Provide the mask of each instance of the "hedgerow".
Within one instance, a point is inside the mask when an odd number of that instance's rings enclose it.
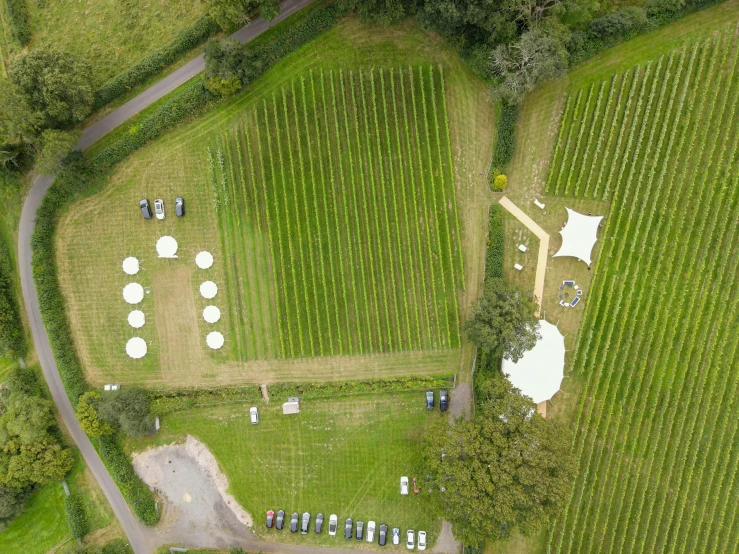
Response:
[[[79,494],[73,493],[65,498],[64,504],[68,522],[73,539],[81,539],[89,530],[89,524],[82,500]]]
[[[497,124],[497,134],[494,147],[490,170],[488,176],[491,186],[493,186],[493,180],[499,175],[504,173],[514,154],[515,148],[515,128],[518,117],[519,110],[518,105],[503,104]]]
[[[500,205],[495,204],[490,207],[489,214],[489,227],[487,245],[485,269],[485,278],[503,278],[503,265],[505,237],[502,216],[502,209]]]
[[[19,309],[12,279],[12,263],[9,250],[4,241],[0,237],[0,356],[6,355],[10,357],[24,356],[26,349],[25,338],[20,316]]]
[[[23,47],[29,42],[31,37],[31,30],[28,21],[28,13],[26,4],[26,0],[6,0],[6,4],[10,27],[14,37]]]

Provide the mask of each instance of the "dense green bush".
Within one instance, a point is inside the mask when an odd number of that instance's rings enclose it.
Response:
[[[82,499],[77,493],[73,493],[66,497],[64,502],[67,518],[71,533],[73,538],[78,539],[82,538],[89,530],[89,524]]]
[[[105,545],[102,549],[102,554],[134,554],[132,549],[129,544],[125,539],[119,538],[118,539],[114,539]]]
[[[26,343],[15,290],[12,278],[12,263],[8,247],[0,236],[0,356],[16,357],[25,355],[26,349]]]
[[[29,18],[26,4],[26,0],[6,0],[6,4],[10,27],[14,37],[23,47],[29,42],[31,37],[31,30],[29,24]]]
[[[647,25],[647,14],[644,8],[636,6],[627,6],[598,18],[590,22],[589,33],[596,39],[600,39],[606,41],[630,38],[645,29]]]
[[[490,207],[489,214],[489,224],[485,268],[485,279],[492,278],[503,278],[503,268],[505,236],[502,214],[502,208],[499,204],[495,204]]]
[[[504,174],[499,174],[494,178],[493,185],[493,191],[503,191],[507,185],[507,176]]]
[[[513,156],[515,149],[515,128],[519,112],[518,105],[503,104],[500,115],[498,119],[497,132],[493,153],[491,168],[491,174],[497,175],[505,171]]]
[[[177,60],[179,56],[204,42],[219,31],[219,25],[207,14],[199,19],[189,27],[183,30],[172,40],[168,44],[144,57],[132,67],[120,73],[105,83],[96,91],[93,108],[98,109],[120,96],[126,93]]]

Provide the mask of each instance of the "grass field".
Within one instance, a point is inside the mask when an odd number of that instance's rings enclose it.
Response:
[[[370,353],[456,347],[460,345],[459,319],[455,289],[464,286],[442,70],[428,65],[414,68],[307,73],[256,107],[245,122],[207,147],[211,181],[224,250],[232,254],[226,270],[233,354],[239,359]]]
[[[321,535],[293,535],[287,531],[265,530],[262,519],[268,509],[284,509],[289,516],[292,512],[324,513],[327,525],[329,514],[337,513],[343,530],[343,519],[383,522],[404,529],[427,530],[431,545],[436,540],[442,523],[430,512],[423,493],[402,497],[399,493],[400,475],[421,477],[421,441],[424,430],[435,418],[443,417],[438,410],[430,412],[425,409],[423,391],[387,395],[374,394],[302,402],[300,415],[284,416],[279,401],[260,406],[260,424],[249,425],[248,404],[231,404],[170,414],[158,437],[134,442],[131,446],[137,450],[154,444],[166,444],[190,434],[207,444],[229,481],[229,490],[239,502],[256,520],[255,530],[266,538],[300,543],[347,546],[343,536],[329,537],[326,531]]]
[[[573,446],[580,468],[569,502],[549,537],[548,552],[626,552],[705,553],[736,552],[739,547],[734,481],[737,471],[737,367],[739,283],[737,276],[738,243],[736,217],[739,212],[739,116],[737,28],[733,25],[714,35],[569,93],[547,186],[550,193],[611,199],[614,205],[605,230],[605,242],[597,264],[595,283],[570,367],[585,383],[574,422],[577,433]]]
[[[480,172],[486,168],[494,126],[486,89],[439,40],[409,23],[397,29],[374,29],[350,18],[294,55],[289,56],[237,97],[139,151],[118,166],[104,192],[76,203],[62,218],[57,235],[57,264],[77,347],[90,380],[97,384],[115,381],[161,387],[303,380],[307,373],[315,381],[456,372],[469,354],[458,349],[458,327],[480,287],[483,259],[458,252],[484,252],[486,203],[490,196]],[[350,109],[352,91],[360,104],[359,68],[363,69],[365,93],[371,101],[369,67],[393,68],[395,103],[387,95],[379,96],[380,70],[374,70],[377,121],[370,101],[367,126],[362,111],[359,127],[345,126],[344,113],[337,111],[341,132],[358,133],[369,146],[360,165],[357,140],[341,141],[352,149],[339,150],[335,134],[325,141],[326,128],[335,129],[333,109],[324,118],[322,99],[305,107],[319,110],[319,117],[309,118],[309,129],[320,131],[309,150],[304,134],[291,134],[289,150],[285,128],[271,129],[270,140],[277,179],[289,174],[289,152],[293,152],[293,169],[314,163],[318,208],[339,206],[337,222],[332,211],[320,211],[320,240],[309,244],[307,232],[318,229],[313,220],[300,227],[300,244],[314,248],[313,257],[294,248],[300,280],[312,261],[325,276],[329,305],[318,305],[321,327],[301,321],[302,340],[296,327],[280,335],[278,313],[285,322],[281,269],[292,285],[293,267],[276,266],[277,280],[272,273],[269,230],[282,232],[283,255],[288,256],[287,225],[297,235],[297,215],[285,221],[284,211],[297,209],[291,188],[286,209],[281,190],[259,186],[257,193],[278,194],[280,220],[270,204],[271,227],[266,227],[266,208],[259,214],[262,226],[250,234],[226,233],[222,242],[209,171],[208,146],[216,166],[219,140],[224,163],[241,163],[234,147],[237,135],[244,157],[269,148],[263,117],[264,100],[273,119],[272,96],[277,95],[278,116],[283,110],[282,89],[292,114],[292,87],[300,91],[295,106],[303,107],[300,76],[309,78],[312,69],[317,96],[321,97],[319,77],[323,70],[325,95],[345,93]],[[137,362],[126,357],[123,347],[134,331],[125,323],[129,309],[120,292],[129,281],[119,266],[128,255],[138,256],[145,268],[135,279],[150,290],[141,305],[148,318],[140,333],[149,343],[149,355]],[[208,303],[198,293],[198,285],[209,278],[220,286],[215,302],[223,316],[214,327],[202,322],[201,311]],[[241,321],[237,299],[229,296],[237,286],[247,293],[242,310],[259,295],[263,336]],[[141,197],[164,199],[169,212],[165,221],[143,221],[137,206]],[[179,260],[157,259],[154,248],[158,236],[171,233],[180,243]],[[391,229],[421,233],[409,252],[397,252],[398,239],[389,232],[378,242],[387,215]],[[377,145],[386,150],[398,143],[409,160],[401,176],[398,152],[380,176]],[[392,188],[409,187],[411,169],[416,183],[425,183],[426,211],[422,194],[392,197]],[[203,341],[207,332],[215,328],[225,333],[226,345],[219,353],[208,350]],[[363,233],[344,229],[344,201],[358,210]],[[285,351],[284,355],[310,355],[310,332],[315,358],[273,358],[283,354],[279,340],[299,342],[303,350]],[[208,270],[197,270],[193,257],[203,248],[215,254],[215,264]],[[398,111],[399,143],[393,115],[385,128],[383,97],[390,112],[405,100],[406,117]],[[251,170],[261,177],[260,165],[244,166],[246,187],[237,192],[253,197]],[[354,312],[354,290],[364,303],[364,289],[359,275],[365,276],[369,310]],[[231,212],[233,230],[248,231],[245,211]],[[187,217],[173,218],[174,197],[186,197]],[[304,295],[302,280],[298,291],[289,286],[290,325],[296,325],[293,294]],[[415,143],[414,101],[421,135],[431,134],[429,142]],[[408,305],[408,318],[400,288],[404,283],[417,303]],[[356,89],[338,87],[340,70],[347,81],[351,70]],[[406,261],[423,265],[425,272],[400,271]],[[366,188],[349,189],[351,151],[355,182]],[[444,66],[444,98],[439,69],[434,69],[432,87],[428,67]],[[363,191],[376,205],[364,210],[359,203]],[[327,308],[331,311],[330,336],[323,334]],[[373,181],[386,187],[385,197],[369,186]],[[258,274],[243,270],[256,257]],[[339,251],[338,245],[354,240],[353,250]],[[345,286],[349,306],[333,301],[333,294],[343,300]],[[402,64],[405,96],[398,94]],[[459,234],[454,217],[454,194],[458,208]],[[439,140],[431,117],[436,106]],[[247,252],[233,237],[255,247]],[[314,318],[313,306],[297,304]],[[248,150],[243,129],[248,127],[251,146]],[[338,221],[341,233],[326,234]],[[279,170],[279,144],[286,173]],[[383,78],[389,90],[390,72],[385,68]],[[314,195],[297,198],[309,201],[312,215]],[[418,205],[418,220],[412,217],[414,199]],[[411,94],[409,65],[416,80]],[[442,117],[445,101],[449,133]],[[253,126],[255,109],[262,127]],[[341,193],[355,189],[358,199]],[[423,82],[426,108],[418,86]],[[395,328],[397,306],[401,329]],[[322,279],[317,293],[324,298]],[[454,191],[449,168],[454,168]],[[329,144],[333,164],[328,166]],[[262,142],[255,141],[258,127]]]

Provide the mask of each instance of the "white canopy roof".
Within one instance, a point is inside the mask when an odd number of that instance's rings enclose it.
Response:
[[[176,254],[178,246],[177,241],[173,237],[169,236],[163,236],[158,239],[156,246],[157,253],[160,258],[177,258]]]
[[[126,345],[126,352],[131,358],[135,359],[139,359],[143,357],[147,352],[148,348],[146,342],[142,338],[138,337],[134,337],[129,340]]]
[[[130,283],[124,287],[123,292],[123,296],[125,301],[130,304],[137,304],[141,302],[144,296],[144,289],[140,284],[136,283]]]
[[[592,249],[597,239],[597,229],[604,216],[587,216],[579,213],[567,207],[568,221],[565,228],[560,231],[562,238],[562,245],[559,250],[554,256],[571,256],[585,262],[590,266]]]
[[[212,349],[219,349],[223,346],[224,342],[224,336],[219,332],[215,331],[209,333],[206,338],[206,342],[208,346]]]
[[[122,267],[124,272],[129,275],[134,275],[138,273],[139,269],[139,261],[134,257],[128,257],[122,262]]]
[[[196,255],[195,260],[197,267],[202,269],[206,269],[210,268],[213,264],[214,259],[211,253],[206,251],[202,251]]]
[[[208,305],[203,311],[203,317],[206,322],[210,323],[214,323],[220,320],[221,313],[218,307],[212,305]]]
[[[128,318],[128,322],[131,327],[136,328],[141,328],[145,323],[145,314],[140,310],[134,310],[129,313]]]
[[[544,320],[540,320],[540,331],[541,337],[532,350],[527,351],[519,361],[515,363],[508,359],[504,359],[502,363],[502,370],[508,377],[513,386],[521,390],[522,394],[531,397],[536,404],[548,400],[559,390],[563,376],[563,371],[565,351],[564,338],[556,326]]]
[[[204,281],[200,286],[200,292],[203,297],[207,299],[211,299],[215,297],[217,293],[218,289],[217,285],[212,281]]]

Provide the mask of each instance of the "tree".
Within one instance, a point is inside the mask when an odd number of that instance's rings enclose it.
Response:
[[[73,463],[73,455],[71,449],[64,447],[48,435],[38,441],[30,444],[23,444],[15,440],[8,441],[3,450],[5,454],[9,456],[7,460],[7,472],[2,480],[6,486],[22,489],[37,484],[43,484],[50,481],[61,480],[71,468]]]
[[[46,129],[39,138],[39,141],[41,153],[38,159],[37,165],[38,171],[44,174],[55,174],[61,167],[62,160],[68,155],[74,146],[77,140],[76,136],[70,132],[54,129]]]
[[[517,362],[524,353],[532,348],[540,337],[538,330],[538,319],[535,314],[537,304],[533,298],[500,278],[485,279],[482,295],[473,308],[472,316],[465,324],[465,331],[469,339],[489,355],[500,357],[505,357]]]
[[[215,20],[222,29],[227,30],[231,29],[238,25],[243,25],[249,22],[249,13],[259,7],[261,17],[267,21],[271,21],[279,15],[279,0],[206,0],[209,15]]]
[[[467,544],[478,544],[484,540],[506,538],[515,528],[525,535],[533,533],[560,509],[569,492],[576,466],[570,452],[571,441],[565,426],[558,421],[545,419],[535,412],[535,406],[531,400],[524,397],[500,374],[483,374],[476,375],[476,393],[478,408],[471,420],[457,419],[452,426],[444,419],[438,420],[425,436],[424,456],[433,491],[431,500],[453,526],[455,537]]]
[[[127,388],[122,390],[112,392],[104,396],[99,403],[98,408],[99,417],[112,426],[120,428],[129,436],[135,438],[145,436],[153,431],[153,418],[150,412],[150,398],[144,390],[137,388]]]
[[[14,144],[30,142],[38,135],[45,118],[41,112],[32,108],[20,87],[7,79],[0,79],[0,134],[6,144]]]
[[[7,430],[10,436],[16,438],[20,444],[27,445],[38,442],[46,436],[48,428],[55,422],[51,402],[40,397],[28,395],[18,392],[13,392],[9,397],[6,403],[6,409],[1,422]]]
[[[114,429],[110,425],[99,418],[97,407],[101,399],[100,393],[93,391],[88,391],[80,397],[76,413],[76,417],[79,422],[82,429],[88,436],[96,438],[105,435],[113,433]]]
[[[468,48],[475,45],[485,45],[489,47],[497,44],[510,42],[518,36],[518,28],[513,12],[507,10],[508,0],[424,0],[418,10],[417,18],[424,26],[434,29],[449,40],[463,48]]]
[[[515,16],[515,20],[522,23],[528,28],[542,21],[551,11],[555,9],[561,4],[561,0],[509,0],[508,8]]]
[[[347,11],[357,11],[362,21],[371,24],[386,27],[397,23],[403,20],[407,15],[407,9],[404,5],[403,0],[340,0],[340,4],[343,9]]]
[[[33,50],[29,53],[16,59],[11,63],[8,73],[10,80],[17,85],[25,97],[32,111],[42,113],[45,119],[45,127],[56,128],[82,121],[91,111],[94,99],[94,91],[91,65],[86,61],[48,46],[43,46]]]
[[[24,510],[29,495],[29,491],[6,487],[0,487],[0,531],[6,528],[7,524],[11,521]]]

